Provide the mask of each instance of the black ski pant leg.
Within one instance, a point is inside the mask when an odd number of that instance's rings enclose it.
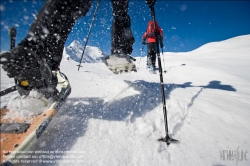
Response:
[[[39,12],[35,20],[32,24],[29,31],[28,35],[23,39],[19,45],[23,46],[34,51],[41,57],[45,59],[48,64],[51,68],[53,70],[59,69],[60,64],[62,57],[64,46],[68,36],[74,25],[76,20],[81,17],[85,16],[92,4],[92,0],[46,0],[43,6]]]
[[[153,50],[152,61],[152,65],[155,66],[156,64],[156,60],[157,48],[157,44],[155,43],[152,44],[154,45],[153,48],[154,52]]]
[[[114,19],[112,25],[111,40],[112,38],[111,49],[111,54],[122,52],[127,55],[129,55],[132,53],[133,49],[133,44],[135,40],[134,39],[131,29],[130,17],[127,12],[128,12],[128,0],[112,0],[113,12],[113,17]]]
[[[150,65],[155,66],[156,58],[156,53],[157,47],[156,43],[148,43],[147,45],[148,53],[147,58],[151,61],[148,63],[152,63],[147,65]]]

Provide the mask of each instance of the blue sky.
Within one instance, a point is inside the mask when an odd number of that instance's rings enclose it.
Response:
[[[184,52],[191,51],[207,43],[224,40],[233,37],[241,35],[250,34],[250,1],[172,1],[158,0],[155,5],[156,15],[156,19],[163,30],[165,38],[164,39],[164,51],[173,52]],[[17,43],[21,41],[26,35],[30,25],[34,19],[34,17],[42,6],[44,1],[26,0],[27,1],[15,0],[10,1],[5,0],[1,0],[1,4],[0,8],[1,14],[1,50],[9,50],[9,43],[8,30],[11,26],[15,26],[17,29]],[[101,2],[88,44],[89,45],[96,46],[108,54],[110,53],[111,30],[112,16],[112,8],[109,0],[101,0]],[[142,46],[141,41],[141,37],[145,30],[148,22],[151,18],[151,14],[148,5],[146,5],[144,0],[130,0],[129,9],[129,13],[131,17],[132,31],[136,41],[133,46],[134,50],[132,54],[134,56],[140,56]],[[78,19],[66,42],[65,46],[68,46],[73,40],[77,40],[84,44],[88,32],[92,17],[94,13],[95,7],[97,1],[95,0],[92,5],[92,7],[85,17]]]

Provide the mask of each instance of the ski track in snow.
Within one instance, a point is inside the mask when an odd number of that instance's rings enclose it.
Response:
[[[250,52],[250,36],[248,35],[216,43],[210,43],[194,51],[185,53],[164,53],[164,60],[166,73],[163,72],[169,130],[170,137],[180,140],[179,144],[168,146],[164,143],[158,142],[157,139],[165,136],[161,91],[159,73],[150,75],[146,67],[146,57],[137,58],[138,73],[115,75],[107,69],[105,65],[101,63],[90,64],[85,62],[77,73],[77,63],[66,58],[62,60],[61,71],[67,75],[72,87],[72,92],[68,99],[39,140],[30,150],[61,151],[81,151],[81,159],[85,161],[81,164],[71,163],[69,165],[142,165],[146,166],[163,165],[181,166],[186,165],[209,165],[213,166],[224,165],[235,165],[237,161],[222,160],[220,154],[221,150],[236,150],[239,146],[240,150],[250,150],[249,141],[250,132],[249,127],[250,76],[247,72],[250,68],[250,59],[246,52]],[[65,165],[65,162],[70,155],[65,153],[59,163],[52,163],[46,165]],[[14,82],[2,74],[4,86],[5,89]],[[3,104],[7,104],[8,100],[16,94],[11,94],[0,99]],[[249,160],[245,161],[238,161],[237,165],[250,165]]]

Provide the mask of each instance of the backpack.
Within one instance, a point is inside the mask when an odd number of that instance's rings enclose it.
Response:
[[[148,22],[148,26],[146,31],[147,35],[147,37],[155,37],[155,36],[154,21],[152,20]],[[158,23],[155,21],[155,26],[156,30],[159,29]]]

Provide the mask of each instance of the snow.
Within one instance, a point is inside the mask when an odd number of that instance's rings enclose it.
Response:
[[[7,105],[7,107],[9,110],[8,114],[6,116],[5,115],[3,119],[9,119],[13,120],[17,118],[24,118],[38,114],[42,113],[43,111],[47,110],[52,103],[52,101],[51,99],[47,99],[41,94],[34,90],[30,92],[29,96],[21,96],[23,97],[17,96],[19,97],[14,96],[10,99]]]
[[[102,166],[117,165],[141,165],[145,166],[166,165],[176,166],[191,165],[207,166],[230,165],[237,165],[246,166],[250,165],[249,159],[250,113],[250,55],[250,35],[245,35],[222,41],[207,44],[193,51],[184,53],[177,53],[165,52],[162,58],[162,67],[167,73],[163,73],[168,117],[169,132],[171,137],[179,140],[180,144],[171,144],[169,146],[156,140],[165,136],[161,92],[158,74],[150,74],[146,68],[146,57],[138,57],[136,62],[138,71],[127,74],[115,75],[102,63],[84,63],[82,68],[77,72],[77,62],[65,59],[62,60],[61,71],[67,75],[72,87],[72,92],[68,99],[38,141],[30,150],[52,151],[60,154],[60,159],[51,159],[43,158],[43,160],[49,160],[55,163],[45,165],[80,165],[98,165]],[[3,73],[1,77],[2,89],[9,87],[14,82]],[[2,106],[7,103],[16,93],[1,98]],[[231,160],[229,153],[230,151],[237,156]]]

